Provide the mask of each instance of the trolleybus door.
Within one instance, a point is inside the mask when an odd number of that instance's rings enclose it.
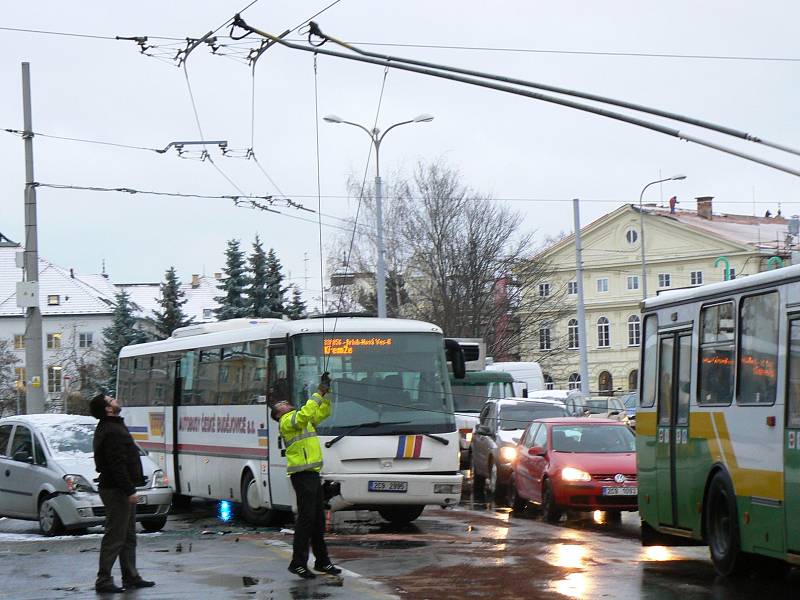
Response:
[[[271,506],[279,508],[293,506],[294,496],[289,479],[286,472],[287,463],[285,446],[280,435],[278,423],[268,416],[268,461],[269,483],[269,497]],[[280,401],[291,401],[286,343],[282,342],[278,343],[270,342],[269,349],[268,374],[268,402],[270,406]]]
[[[659,524],[691,529],[694,513],[689,492],[691,479],[689,441],[689,404],[691,384],[691,331],[684,330],[661,335],[659,341],[658,398],[658,418],[656,460]]]
[[[800,553],[800,318],[796,318],[789,321],[788,373],[786,397],[786,412],[784,442],[784,470],[786,530],[787,551],[794,553]]]

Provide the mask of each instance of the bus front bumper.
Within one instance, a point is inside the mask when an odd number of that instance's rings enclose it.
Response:
[[[458,504],[461,494],[463,475],[459,473],[439,475],[421,474],[423,475],[374,473],[345,474],[325,473],[324,477],[326,489],[330,490],[329,504],[332,510],[351,510],[355,508],[365,508],[388,505],[429,505],[450,506]]]

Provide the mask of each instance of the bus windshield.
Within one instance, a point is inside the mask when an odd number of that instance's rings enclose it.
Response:
[[[316,428],[321,435],[338,435],[349,432],[356,425],[375,422],[384,424],[355,429],[351,435],[377,435],[450,432],[455,430],[452,401],[441,335],[397,332],[384,334],[366,333],[304,334],[293,338],[292,398],[296,406],[302,405],[316,389],[322,372],[328,371],[332,379],[333,413]]]

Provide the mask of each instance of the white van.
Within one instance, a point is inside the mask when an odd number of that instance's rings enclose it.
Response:
[[[545,384],[541,367],[537,362],[493,362],[486,365],[486,370],[509,372],[513,376],[515,381],[514,386],[516,396],[524,396],[523,391],[527,384],[527,393],[543,390],[545,389]]]

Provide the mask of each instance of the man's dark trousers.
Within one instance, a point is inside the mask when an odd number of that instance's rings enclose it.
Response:
[[[129,497],[120,488],[100,489],[100,495],[106,510],[105,532],[101,543],[98,572],[96,582],[98,586],[113,583],[111,571],[115,562],[119,556],[123,584],[129,584],[140,579],[136,566],[136,506],[129,503]]]
[[[309,541],[316,559],[316,563],[320,565],[328,565],[330,561],[324,539],[325,525],[324,502],[320,476],[318,472],[312,471],[303,471],[291,475],[291,481],[296,494],[298,512],[296,520],[293,544],[293,556],[290,566],[307,566],[309,547]]]

